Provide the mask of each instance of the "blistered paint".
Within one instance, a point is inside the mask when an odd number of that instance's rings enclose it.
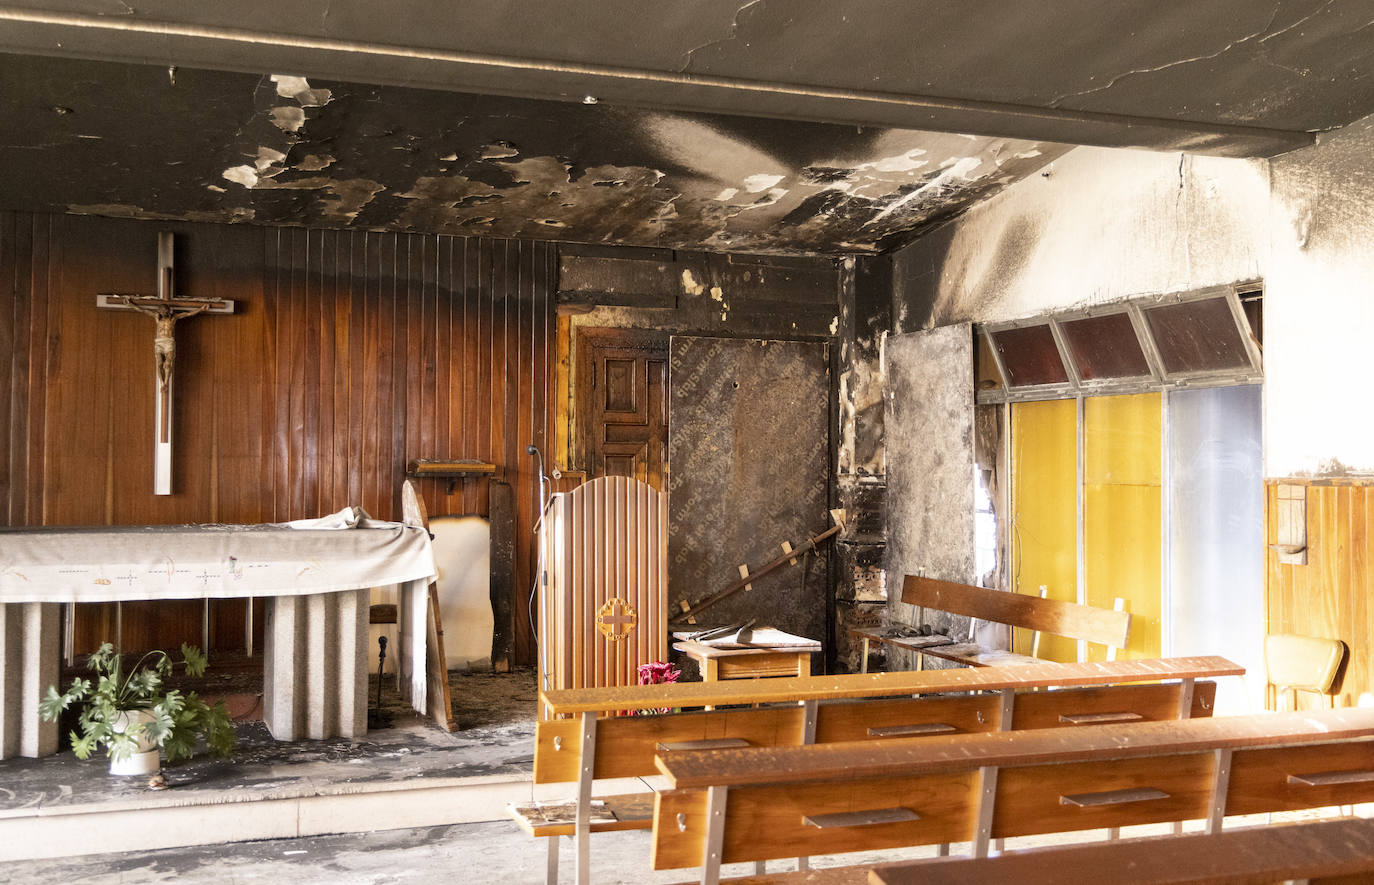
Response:
[[[202,71],[175,79],[179,110],[172,125],[154,101],[105,116],[81,113],[62,118],[62,132],[21,127],[26,142],[1,149],[14,182],[38,146],[49,169],[91,168],[89,151],[72,145],[131,142],[131,134],[154,130],[178,167],[174,176],[122,157],[101,166],[101,176],[28,175],[44,185],[4,188],[23,195],[21,209],[46,212],[72,205],[125,205],[166,216],[231,221],[250,216],[265,224],[353,226],[359,229],[469,234],[738,253],[813,254],[870,253],[890,249],[1043,165],[1064,148],[1032,142],[713,115],[646,111],[604,104],[585,106],[383,86],[335,83],[324,89],[301,76]],[[168,89],[165,72],[105,65],[118,76],[100,77],[95,62],[74,88],[64,62],[26,58],[22,77],[61,92],[73,107],[109,106],[122,92],[107,83],[135,82],[144,93]],[[73,120],[91,141],[74,142]]]
[[[330,103],[332,99],[332,91],[328,89],[313,89],[305,78],[278,74],[272,75],[271,80],[275,85],[278,96],[295,100],[302,107],[322,107]]]
[[[749,193],[757,193],[772,189],[782,182],[785,176],[778,174],[759,173],[746,177],[743,182],[743,189]]]
[[[684,269],[681,274],[683,291],[690,295],[700,295],[705,291],[705,287],[700,283],[696,281],[691,269]]]
[[[280,106],[271,109],[270,113],[273,124],[283,131],[292,133],[299,132],[305,124],[306,117],[304,109],[300,107]]]

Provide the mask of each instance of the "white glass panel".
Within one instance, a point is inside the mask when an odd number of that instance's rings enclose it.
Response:
[[[1262,708],[1264,677],[1262,654],[1263,621],[1263,495],[1261,453],[1261,387],[1249,385],[1169,392],[1168,397],[1172,647],[1171,655],[1221,655],[1247,667],[1245,681],[1229,676],[1218,681],[1218,713],[1254,712]]]

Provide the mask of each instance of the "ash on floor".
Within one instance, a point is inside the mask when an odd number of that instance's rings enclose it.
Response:
[[[230,760],[217,760],[205,753],[163,769],[174,795],[206,791],[233,791],[241,796],[288,793],[308,782],[315,786],[499,775],[527,776],[531,768],[537,703],[533,671],[525,670],[502,674],[455,672],[450,675],[458,731],[450,733],[412,711],[399,696],[391,678],[383,686],[382,707],[392,715],[389,727],[371,729],[361,740],[275,741],[260,720],[235,723],[240,746]],[[121,778],[108,775],[108,761],[101,755],[86,761],[76,760],[69,749],[47,758],[0,760],[0,810],[128,801],[149,792],[145,778]],[[239,691],[252,687],[240,675],[234,685]],[[375,676],[370,697],[376,699]]]

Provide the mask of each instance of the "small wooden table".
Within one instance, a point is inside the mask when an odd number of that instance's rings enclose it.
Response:
[[[682,641],[674,643],[674,648],[695,660],[701,668],[704,682],[732,679],[810,676],[810,656],[821,650],[821,644],[808,639],[768,630],[774,640],[782,639],[782,644],[734,645],[713,645],[686,638],[690,633],[675,633],[674,638]]]

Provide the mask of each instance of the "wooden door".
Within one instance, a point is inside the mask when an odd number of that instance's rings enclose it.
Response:
[[[657,490],[666,491],[668,432],[667,386],[668,382],[668,339],[664,333],[648,330],[592,329],[579,332],[577,406],[581,460],[589,479],[602,476],[625,476],[641,480]]]

